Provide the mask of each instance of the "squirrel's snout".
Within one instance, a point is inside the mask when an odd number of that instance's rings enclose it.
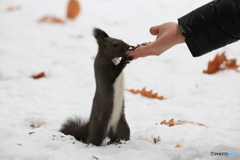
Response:
[[[126,49],[128,52],[131,46],[129,45],[127,45]]]
[[[126,54],[124,55],[127,55],[129,51],[130,47],[131,46],[127,46],[126,50]]]

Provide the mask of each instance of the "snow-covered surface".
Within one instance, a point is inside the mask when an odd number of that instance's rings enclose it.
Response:
[[[81,0],[82,11],[79,17],[73,21],[67,19],[65,24],[44,24],[37,21],[45,15],[53,15],[65,20],[67,0],[0,0],[0,130],[0,160],[90,160],[177,160],[240,159],[240,156],[211,156],[210,152],[236,152],[240,155],[240,100],[239,96],[240,90],[240,73],[233,71],[225,71],[212,75],[208,75],[201,73],[207,66],[208,61],[213,59],[217,52],[227,51],[227,58],[235,58],[240,62],[240,46],[238,42],[198,58],[193,58],[185,44],[179,45],[171,49],[159,57],[149,57],[135,60],[125,68],[125,89],[141,89],[146,86],[148,90],[152,89],[167,98],[163,101],[145,98],[125,91],[126,118],[131,130],[131,140],[119,145],[108,145],[104,143],[101,147],[87,146],[70,136],[64,136],[58,131],[62,122],[69,116],[80,116],[88,120],[95,88],[92,57],[97,53],[97,45],[92,35],[92,27],[98,27],[106,31],[110,36],[121,39],[132,45],[144,42],[152,41],[156,38],[151,36],[148,31],[151,26],[169,21],[173,21],[194,9],[210,1],[208,0],[177,0],[173,1],[159,0]],[[185,120],[202,123],[209,127],[188,124],[169,127],[165,125],[154,125],[160,121],[172,119],[179,120]],[[46,72],[46,78],[35,80],[29,77],[42,71]],[[20,10],[6,12],[6,8],[10,6],[21,6]],[[161,137],[160,143],[154,144],[153,138]],[[174,148],[178,143],[183,148]],[[82,38],[78,38],[80,34]]]

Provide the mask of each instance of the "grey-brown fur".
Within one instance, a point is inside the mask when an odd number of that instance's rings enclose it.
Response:
[[[124,109],[124,99],[121,100],[122,104],[120,116],[117,125],[115,133],[113,128],[108,126],[113,111],[114,101],[114,93],[116,93],[113,86],[117,77],[120,75],[122,71],[125,67],[127,63],[127,59],[126,54],[130,46],[121,40],[109,37],[105,32],[95,27],[93,34],[97,41],[99,47],[97,55],[94,64],[95,77],[96,87],[95,95],[93,100],[92,109],[89,121],[86,123],[77,118],[71,118],[66,121],[62,126],[60,130],[63,133],[69,135],[73,135],[76,139],[88,144],[91,143],[98,146],[101,145],[102,141],[108,136],[112,143],[118,139],[129,140],[130,136],[130,131],[129,127],[125,118]],[[116,65],[112,62],[112,59],[117,57],[122,57],[120,63]]]

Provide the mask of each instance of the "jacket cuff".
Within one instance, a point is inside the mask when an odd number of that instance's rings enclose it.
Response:
[[[238,40],[240,36],[239,28],[240,26],[240,18],[239,14],[240,10],[239,5],[235,5],[240,1],[228,0],[217,0],[210,2],[199,8],[178,19],[179,27],[183,35],[186,39],[185,40],[188,47],[193,56],[196,57],[200,56],[213,50],[234,42]]]

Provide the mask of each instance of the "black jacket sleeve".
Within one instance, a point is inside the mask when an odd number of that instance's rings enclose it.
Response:
[[[190,51],[194,57],[200,56],[215,49],[222,47],[226,45],[234,42],[240,39],[240,0],[215,0],[199,8],[178,19],[178,24],[180,29],[182,33],[185,38],[186,43]]]

